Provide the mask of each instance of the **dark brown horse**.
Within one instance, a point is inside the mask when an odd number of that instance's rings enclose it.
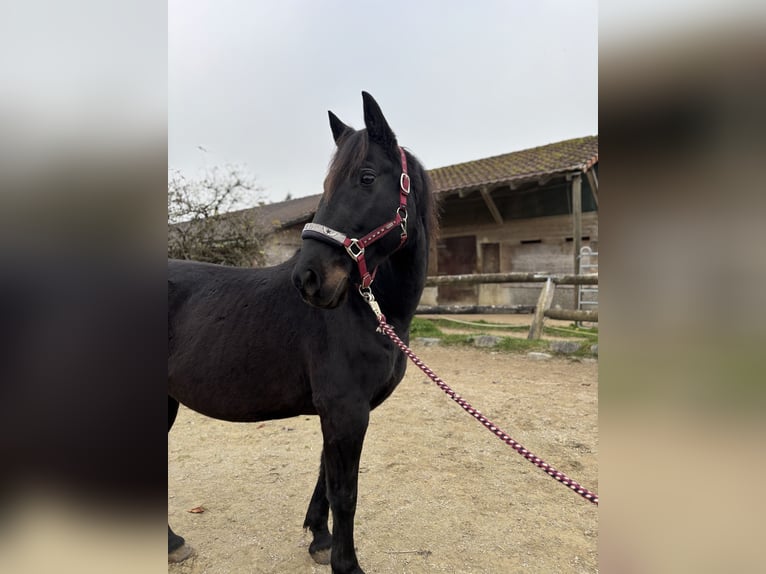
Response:
[[[316,561],[326,564],[329,552],[333,574],[362,573],[355,554],[353,533],[360,457],[371,410],[388,398],[405,373],[406,357],[384,336],[376,332],[376,317],[360,293],[376,297],[387,319],[405,341],[425,283],[430,236],[436,232],[436,212],[426,172],[414,156],[402,150],[374,98],[363,92],[365,130],[354,131],[330,112],[330,124],[337,148],[314,221],[304,229],[302,248],[288,261],[272,268],[241,269],[184,261],[169,261],[169,301],[169,429],[176,418],[179,402],[207,416],[230,421],[251,422],[318,413],[323,435],[323,448],[318,478],[303,525],[314,534],[309,551]],[[184,539],[168,529],[168,550],[173,556],[184,555]],[[333,533],[328,532],[328,511],[333,510]]]

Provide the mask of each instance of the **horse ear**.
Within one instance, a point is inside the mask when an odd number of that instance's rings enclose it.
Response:
[[[396,136],[389,126],[378,104],[369,93],[362,91],[365,124],[371,140],[385,147],[394,147],[397,145],[396,140]]]
[[[332,132],[334,140],[337,144],[342,135],[347,131],[352,130],[352,129],[341,121],[332,111],[328,111],[330,125]]]

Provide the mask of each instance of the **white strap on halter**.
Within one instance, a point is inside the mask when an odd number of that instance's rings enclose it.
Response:
[[[340,232],[321,224],[311,222],[306,224],[303,229],[302,238],[307,235],[310,236],[314,235],[316,237],[320,239],[328,239],[343,246],[348,236]]]

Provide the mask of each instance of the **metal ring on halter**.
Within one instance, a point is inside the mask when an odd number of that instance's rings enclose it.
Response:
[[[368,302],[375,301],[375,298],[370,287],[364,287],[360,285],[358,289],[359,292],[362,297]]]
[[[379,305],[374,296],[370,287],[365,287],[359,286],[359,293],[368,304],[372,310],[379,322],[381,321],[385,322],[385,317],[382,312]],[[377,332],[382,332],[379,325]]]
[[[405,206],[401,206],[397,209],[397,213],[400,219],[400,225],[402,236],[405,237],[407,236],[407,221],[408,215],[407,210]]]

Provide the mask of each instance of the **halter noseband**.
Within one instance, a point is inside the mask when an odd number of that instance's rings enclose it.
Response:
[[[400,147],[400,152],[402,171],[400,178],[400,200],[394,219],[382,225],[359,239],[351,238],[340,232],[318,223],[309,223],[304,226],[301,235],[301,239],[310,238],[317,239],[332,244],[342,245],[350,256],[357,264],[361,280],[360,290],[368,291],[375,277],[376,269],[369,273],[365,259],[365,248],[385,236],[399,225],[401,229],[400,243],[397,249],[401,248],[407,240],[407,199],[410,192],[410,178],[407,171],[407,164],[404,150]]]

